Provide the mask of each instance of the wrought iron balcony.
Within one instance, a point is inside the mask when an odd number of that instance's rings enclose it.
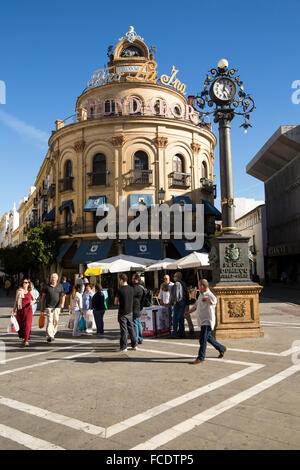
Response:
[[[191,175],[189,174],[177,172],[173,172],[169,174],[169,187],[172,188],[189,188],[191,184]]]
[[[209,192],[207,193],[211,193],[215,196],[213,197],[216,198],[216,185],[212,183],[214,181],[207,178],[203,177],[200,179],[201,187],[202,191]]]
[[[107,172],[100,173],[92,172],[87,174],[88,180],[88,185],[91,186],[101,186],[99,185],[108,186],[109,184],[108,179],[109,171],[105,171]]]
[[[78,224],[74,222],[75,223],[65,224],[56,224],[54,228],[62,235],[67,235],[71,236],[81,234],[89,234],[96,233],[96,229],[97,223],[91,222],[84,223],[80,224]]]
[[[147,185],[151,185],[153,182],[153,174],[152,170],[129,170],[128,184],[132,185],[134,184]]]
[[[73,177],[66,177],[61,179],[60,179],[58,183],[59,183],[59,192],[63,192],[69,190],[73,190]]]

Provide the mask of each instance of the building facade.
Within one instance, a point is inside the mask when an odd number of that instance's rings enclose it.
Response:
[[[220,220],[221,214],[214,206],[216,190],[213,179],[214,149],[216,145],[216,138],[212,131],[211,125],[202,123],[194,106],[193,98],[186,95],[186,86],[179,77],[179,71],[173,66],[170,71],[161,74],[154,59],[153,48],[149,49],[143,39],[131,28],[114,48],[109,46],[107,67],[94,73],[83,92],[76,100],[74,115],[65,120],[56,120],[56,127],[49,140],[49,149],[35,183],[36,190],[20,207],[20,213],[22,241],[26,241],[28,230],[41,223],[51,223],[60,233],[63,243],[57,260],[67,275],[82,271],[88,262],[100,260],[120,253],[156,259],[166,256],[174,258],[182,257],[195,249],[188,240],[174,240],[174,230],[171,226],[171,240],[162,240],[161,231],[158,240],[150,239],[149,231],[138,240],[122,239],[118,221],[115,240],[100,241],[97,235],[97,225],[108,213],[108,205],[114,206],[119,217],[120,196],[133,211],[141,203],[149,209],[155,204],[167,203],[190,204],[194,212],[195,204],[204,204],[205,225],[204,230],[206,239],[215,232],[215,219]],[[103,209],[102,216],[97,215],[97,208]],[[134,218],[129,215],[128,223]],[[207,242],[204,249],[210,249]]]
[[[266,219],[266,206],[263,204],[250,211],[239,218],[234,222],[238,233],[242,236],[249,237],[249,250],[252,256],[252,260],[250,260],[251,272],[252,276],[258,275],[260,284],[265,282],[265,263],[267,252],[267,242]]]
[[[280,280],[283,272],[287,273],[289,281],[300,283],[300,126],[281,126],[266,143],[247,166],[247,173],[263,181],[265,186],[266,218],[267,227],[268,249],[267,253],[268,257],[267,268],[273,280]]]

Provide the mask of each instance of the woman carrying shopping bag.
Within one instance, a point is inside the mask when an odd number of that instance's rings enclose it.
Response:
[[[13,310],[11,315],[14,316],[16,312],[17,321],[19,325],[19,329],[18,333],[19,337],[22,341],[21,347],[29,347],[29,338],[31,330],[33,313],[32,306],[36,301],[34,295],[32,291],[32,286],[30,280],[26,279],[23,279],[22,283],[16,293],[16,298],[14,304]]]
[[[79,284],[74,287],[70,300],[71,312],[71,313],[74,319],[73,336],[77,336],[75,337],[81,336],[79,332],[78,331],[78,325],[81,315],[83,304],[81,291],[81,287]]]

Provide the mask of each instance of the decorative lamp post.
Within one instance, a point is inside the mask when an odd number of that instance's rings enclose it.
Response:
[[[202,92],[196,97],[196,102],[201,111],[200,115],[203,123],[206,115],[213,114],[214,122],[219,124],[220,175],[222,217],[222,231],[220,236],[214,236],[211,242],[212,248],[209,257],[213,275],[214,292],[218,299],[216,314],[217,319],[215,333],[217,338],[236,337],[247,337],[264,336],[259,320],[259,301],[258,297],[262,287],[252,282],[250,278],[250,269],[248,244],[249,238],[236,234],[235,221],[234,200],[230,124],[233,118],[237,115],[244,117],[244,121],[241,126],[246,134],[249,125],[250,114],[255,108],[254,100],[250,95],[245,93],[244,88],[236,69],[229,68],[227,59],[220,59],[217,68],[211,69],[205,80]],[[211,111],[204,111],[206,107],[215,109]]]

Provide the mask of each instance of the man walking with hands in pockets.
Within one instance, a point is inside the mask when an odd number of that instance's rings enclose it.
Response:
[[[207,341],[219,351],[219,358],[223,358],[226,351],[226,347],[217,342],[215,338],[212,335],[215,325],[215,310],[217,303],[217,299],[210,290],[208,281],[202,278],[199,282],[199,286],[200,294],[193,308],[188,312],[191,313],[197,310],[197,314],[198,324],[201,328],[200,335],[200,346],[198,356],[192,364],[200,364],[205,361],[207,344]]]

